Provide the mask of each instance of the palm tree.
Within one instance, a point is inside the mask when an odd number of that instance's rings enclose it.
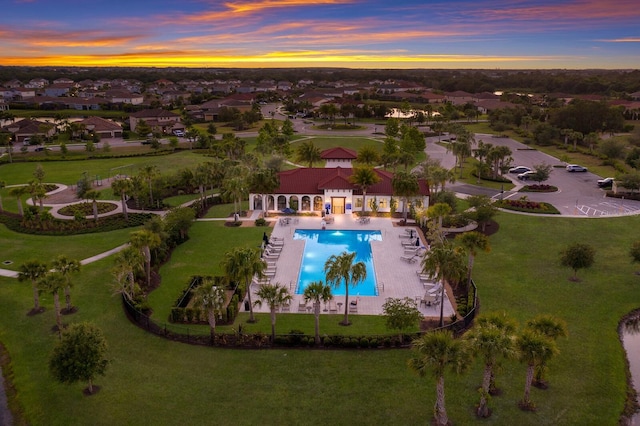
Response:
[[[207,319],[210,326],[211,340],[213,345],[215,337],[216,315],[221,316],[226,303],[226,292],[223,287],[214,285],[212,277],[204,277],[201,283],[195,290],[193,295],[194,299],[194,307],[205,310],[207,315]]]
[[[399,172],[394,174],[392,181],[393,190],[395,195],[403,198],[403,219],[406,224],[408,211],[407,210],[408,198],[419,194],[420,188],[418,181],[417,176],[411,173],[405,172]]]
[[[32,259],[19,266],[18,279],[20,282],[30,280],[32,285],[34,302],[34,307],[32,311],[34,313],[42,312],[39,302],[39,291],[37,281],[47,272],[48,268],[47,264],[36,259]]]
[[[470,346],[474,353],[482,357],[484,364],[484,371],[482,383],[480,401],[476,412],[479,417],[487,417],[490,415],[488,405],[488,397],[490,393],[490,387],[495,368],[500,358],[511,358],[515,356],[516,352],[514,344],[514,335],[488,321],[483,321],[477,323],[467,337]]]
[[[332,255],[325,263],[324,268],[327,283],[331,284],[336,288],[340,286],[341,281],[344,281],[345,289],[345,300],[344,319],[341,325],[350,325],[348,318],[349,292],[349,285],[355,286],[358,283],[365,280],[367,276],[367,272],[365,263],[361,261],[354,263],[357,252],[349,253],[345,251],[338,255]]]
[[[320,307],[321,303],[328,303],[333,297],[331,290],[331,286],[323,283],[322,281],[315,281],[308,284],[304,291],[303,295],[305,302],[313,301],[315,320],[315,341],[316,345],[320,344],[319,326],[320,312]]]
[[[260,279],[264,277],[264,271],[266,267],[266,263],[261,258],[261,254],[259,249],[243,247],[236,247],[230,251],[226,252],[222,261],[222,268],[229,279],[244,287],[247,294],[249,304],[250,314],[248,322],[252,323],[255,322],[253,311],[253,307],[251,299],[251,283],[254,276]]]
[[[113,192],[120,195],[123,212],[126,221],[128,219],[128,215],[126,202],[126,198],[127,194],[131,192],[133,188],[133,185],[131,180],[127,178],[123,179],[117,179],[113,181],[111,185]]]
[[[425,334],[413,342],[413,349],[414,353],[408,364],[411,369],[415,371],[422,377],[426,376],[430,370],[437,381],[436,390],[437,397],[434,411],[436,424],[441,425],[448,425],[448,419],[445,402],[444,374],[448,366],[454,373],[460,373],[468,364],[468,352],[463,341],[455,339],[449,330],[437,331]]]
[[[524,330],[516,340],[516,346],[518,350],[520,361],[527,365],[526,379],[523,399],[518,403],[522,409],[532,410],[536,407],[530,399],[530,391],[535,369],[540,363],[545,363],[558,353],[557,347],[554,341],[543,335],[530,330]]]
[[[465,276],[466,270],[464,259],[460,250],[447,242],[433,245],[422,260],[422,273],[426,274],[433,277],[441,283],[440,312],[440,327],[444,327],[443,309],[446,283],[452,283],[457,282]]]
[[[39,280],[38,285],[39,288],[49,292],[53,295],[54,305],[56,317],[56,322],[59,334],[61,334],[63,326],[61,319],[59,292],[63,290],[66,286],[66,281],[64,276],[59,272],[55,271],[44,274]]]
[[[234,213],[238,213],[238,200],[246,193],[247,187],[244,177],[240,176],[235,176],[224,180],[223,184],[224,192],[229,198],[232,198],[234,205]]]
[[[321,161],[321,152],[319,148],[315,146],[312,140],[308,140],[310,141],[303,142],[298,148],[296,152],[296,162],[308,164],[308,168],[312,168],[314,163]]]
[[[358,152],[356,161],[359,163],[364,164],[371,166],[371,165],[376,164],[380,161],[380,156],[377,150],[370,146],[363,146]]]
[[[254,304],[258,306],[262,306],[262,302],[265,301],[269,307],[270,311],[271,327],[271,337],[272,343],[275,339],[275,335],[276,315],[277,309],[283,305],[287,304],[292,300],[292,296],[290,295],[288,290],[285,286],[278,283],[273,284],[267,284],[260,286],[260,287],[256,294],[259,299]]]
[[[70,278],[71,274],[80,270],[81,265],[79,261],[74,259],[69,259],[64,255],[59,255],[52,263],[53,269],[61,274],[65,280],[66,285],[64,290],[66,303],[66,310],[68,314],[72,312],[71,298],[70,291],[72,284]]]
[[[150,206],[153,207],[154,202],[152,190],[152,184],[153,180],[159,173],[157,166],[153,165],[148,165],[141,168],[140,174],[143,179],[147,181],[148,185],[150,200]]]
[[[117,254],[115,258],[115,264],[112,272],[116,281],[115,292],[126,296],[128,300],[134,301],[141,290],[136,282],[136,274],[144,272],[144,258],[140,250],[132,246],[129,246]]]
[[[94,218],[95,222],[96,221],[98,220],[98,216],[97,199],[99,199],[101,195],[100,191],[94,190],[90,190],[85,192],[84,197],[88,200],[92,200],[92,206]]]
[[[540,315],[528,321],[526,325],[528,329],[543,335],[555,342],[560,337],[568,337],[568,332],[566,322],[551,315]],[[536,369],[536,374],[534,379],[534,383],[537,387],[546,388],[548,384],[544,378],[544,374],[546,370],[546,363],[544,360],[539,363]]]
[[[481,315],[475,321],[476,325],[481,326],[489,326],[494,327],[502,331],[504,334],[514,336],[517,329],[517,322],[510,317],[506,312],[502,311],[503,312],[498,312]],[[499,394],[499,390],[496,385],[495,376],[495,369],[492,369],[488,393],[491,395],[495,395]]]
[[[474,265],[474,259],[478,252],[478,250],[482,250],[486,252],[490,252],[491,248],[488,237],[486,235],[476,231],[462,233],[456,237],[460,244],[468,253],[468,274],[465,294],[467,294],[471,284],[473,263]]]
[[[131,244],[142,252],[145,262],[146,285],[150,287],[151,269],[151,249],[156,247],[161,244],[160,236],[154,232],[144,229],[143,230],[132,232],[130,235]]]
[[[366,192],[369,187],[375,184],[381,180],[381,179],[372,167],[359,167],[353,169],[353,173],[349,178],[350,182],[358,186],[362,190],[363,196],[362,212],[364,215],[366,203]]]
[[[10,188],[9,193],[12,196],[16,197],[18,209],[20,216],[24,217],[24,211],[21,198],[27,191],[27,187],[25,186],[16,186],[18,187],[14,187]]]

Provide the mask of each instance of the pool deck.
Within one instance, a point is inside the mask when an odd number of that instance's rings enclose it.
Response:
[[[380,315],[384,312],[382,308],[386,298],[401,298],[408,297],[415,299],[425,295],[425,289],[418,276],[417,272],[421,269],[420,260],[411,263],[401,259],[404,253],[401,243],[408,227],[396,226],[397,219],[371,217],[370,223],[362,224],[351,214],[334,215],[334,222],[326,225],[326,229],[379,230],[382,234],[382,241],[372,241],[371,244],[378,289],[378,296],[359,296],[349,293],[349,301],[358,298],[357,313],[350,314]],[[293,235],[296,229],[321,229],[321,217],[291,217],[290,225],[284,225],[277,220],[271,237],[283,238],[284,242],[280,256],[275,262],[277,271],[270,282],[286,285],[293,297],[290,309],[290,313],[299,313],[299,304],[304,302],[303,296],[295,293],[305,243],[304,239],[294,240]],[[440,305],[430,306],[423,304],[418,308],[427,317],[440,318]],[[444,318],[450,317],[454,310],[450,301],[452,294],[450,289],[447,285],[444,303]],[[344,314],[345,296],[334,296],[335,305],[340,307],[337,314]],[[261,307],[254,307],[254,312],[268,312],[268,306],[264,303]],[[252,285],[253,295],[257,290],[258,283]],[[323,305],[321,314],[337,313],[326,311]],[[423,246],[426,242],[421,234]],[[312,313],[310,309],[304,313]],[[254,295],[251,300],[257,300]]]

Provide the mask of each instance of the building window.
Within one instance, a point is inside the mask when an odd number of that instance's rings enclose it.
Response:
[[[354,204],[355,208],[362,208],[363,202],[362,197],[354,197]]]
[[[386,198],[382,198],[378,201],[378,205],[379,209],[387,209],[388,207],[388,201]]]

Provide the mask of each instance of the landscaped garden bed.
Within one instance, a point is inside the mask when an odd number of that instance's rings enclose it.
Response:
[[[64,216],[74,217],[77,215],[88,216],[93,215],[93,203],[87,202],[83,202],[85,203],[80,203],[66,206],[58,210],[58,213]],[[119,207],[113,203],[100,202],[96,202],[98,214],[102,214],[110,212],[115,210]]]
[[[544,192],[542,193],[551,192],[557,192],[558,188],[554,186],[550,185],[542,184],[535,184],[531,185],[526,185],[518,191],[521,192]]]
[[[495,203],[496,207],[508,210],[530,213],[545,214],[561,214],[553,205],[543,202],[530,201],[524,197],[518,200],[500,200]]]

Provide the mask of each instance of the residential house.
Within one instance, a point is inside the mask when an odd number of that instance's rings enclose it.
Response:
[[[46,138],[52,137],[55,133],[55,126],[51,123],[26,118],[12,123],[1,128],[4,131],[13,134],[13,138],[16,143],[20,143],[24,142],[25,138],[31,138],[36,135]]]
[[[101,139],[110,138],[120,138],[123,134],[123,130],[121,125],[115,122],[99,117],[89,117],[79,122],[80,124],[84,125],[86,130],[92,133],[99,135]]]
[[[138,124],[142,120],[149,125],[154,133],[168,134],[172,135],[174,130],[184,130],[184,126],[181,121],[181,116],[168,110],[160,109],[148,109],[132,113],[129,117],[130,129],[135,132]]]
[[[144,95],[137,93],[133,93],[127,90],[121,89],[110,89],[105,92],[105,98],[110,102],[114,104],[124,104],[139,105],[144,102]]]
[[[74,87],[74,83],[54,83],[44,88],[45,96],[54,97],[58,97],[67,96],[71,92]]]

